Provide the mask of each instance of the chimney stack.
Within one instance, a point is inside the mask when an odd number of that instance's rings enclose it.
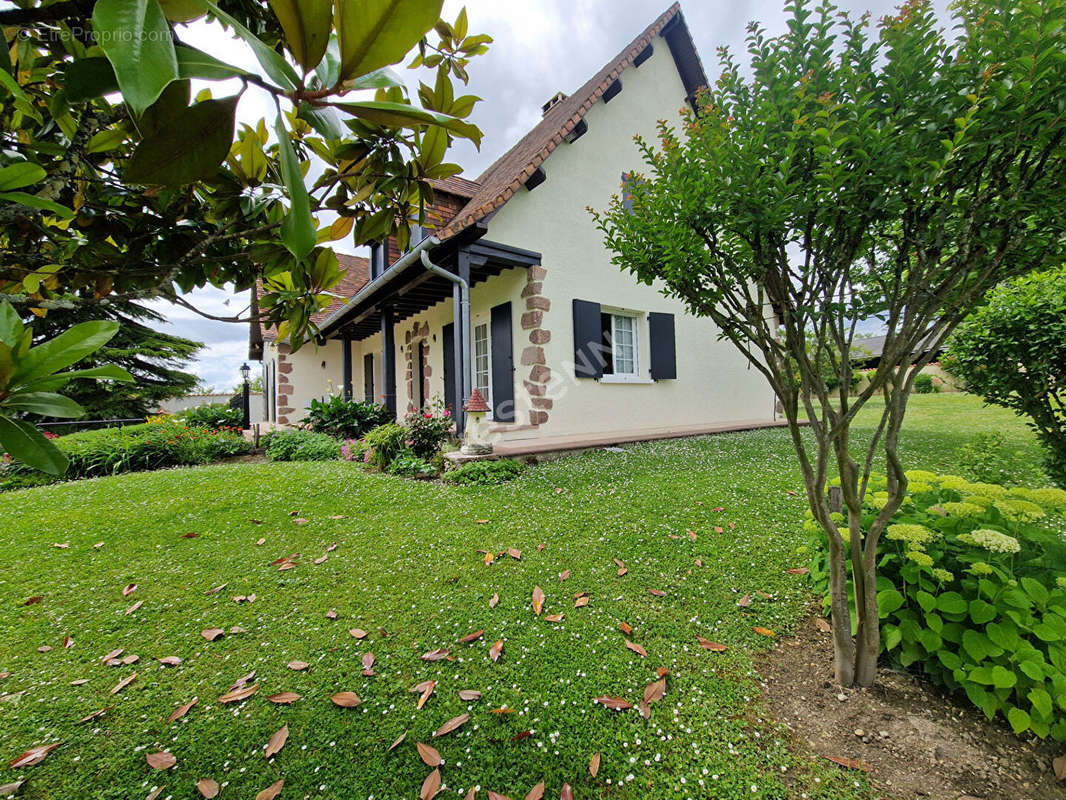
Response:
[[[567,94],[560,91],[555,94],[551,99],[542,106],[542,117],[544,117],[558,104],[568,98]]]

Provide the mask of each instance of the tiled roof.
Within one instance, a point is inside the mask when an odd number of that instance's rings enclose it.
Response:
[[[475,196],[482,187],[479,183],[457,176],[453,176],[445,179],[432,179],[428,181],[436,190],[448,193],[465,198],[471,198]]]
[[[477,180],[478,190],[439,235],[443,240],[489,215],[507,202],[564,139],[609,87],[633,61],[664,29],[674,18],[680,15],[680,5],[675,3],[582,87],[550,109],[539,124],[486,170]]]

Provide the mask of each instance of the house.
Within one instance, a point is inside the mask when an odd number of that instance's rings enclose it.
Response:
[[[676,120],[707,79],[679,6],[674,4],[576,92],[554,94],[543,106],[543,120],[474,181],[456,177],[435,183],[434,222],[405,254],[392,242],[371,248],[370,259],[343,257],[348,271],[340,291],[348,301],[337,301],[319,317],[320,341],[293,354],[285,343],[267,342],[264,359],[268,421],[282,425],[298,423],[311,399],[337,391],[385,404],[401,417],[440,397],[456,412],[458,431],[463,432],[463,402],[476,387],[491,406],[489,427],[498,453],[532,452],[777,424],[774,395],[766,381],[708,320],[687,314],[682,304],[615,267],[586,208],[604,208],[620,188],[624,173],[642,163],[633,135],[655,140],[658,120]]]

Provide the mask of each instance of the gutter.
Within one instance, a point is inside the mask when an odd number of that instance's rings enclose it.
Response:
[[[468,281],[456,274],[450,272],[431,261],[427,250],[423,250],[420,255],[423,266],[430,272],[448,280],[458,287],[460,292],[461,338],[462,397],[464,404],[469,397],[472,384],[472,360],[470,356],[471,333],[470,290]],[[462,409],[456,409],[457,426],[460,434],[465,426],[461,423],[465,418]]]
[[[429,236],[411,249],[395,262],[384,273],[368,283],[344,305],[323,321],[317,336],[323,338],[327,337],[332,327],[340,321],[348,311],[364,299],[392,281],[407,268],[418,261],[422,253],[440,244],[441,240],[435,236]]]

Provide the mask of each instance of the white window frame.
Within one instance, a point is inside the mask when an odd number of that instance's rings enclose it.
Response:
[[[600,379],[601,383],[645,384],[654,383],[650,378],[641,375],[640,333],[641,329],[640,321],[644,315],[637,312],[607,307],[601,308],[601,313],[608,314],[611,318],[612,369],[616,368],[617,362],[615,358],[614,347],[617,340],[617,320],[620,316],[633,320],[632,332],[633,340],[633,371],[622,373],[616,371],[611,373],[604,373]]]
[[[485,354],[486,364],[485,374],[486,378],[485,388],[481,393],[490,410],[486,415],[486,419],[492,420],[492,410],[493,406],[492,397],[492,354],[491,325],[489,321],[472,324],[471,352],[474,388],[482,389],[478,384],[477,351],[478,331],[483,328],[485,333],[484,339],[486,350]]]

